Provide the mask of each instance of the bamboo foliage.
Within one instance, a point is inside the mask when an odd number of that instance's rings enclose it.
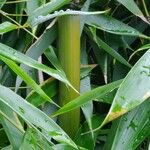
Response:
[[[150,5],[149,0],[118,0],[114,1],[108,0],[6,0],[0,0],[0,101],[0,149],[23,150],[29,149],[40,150],[123,150],[150,150],[150,58],[150,22],[149,18],[150,14]]]

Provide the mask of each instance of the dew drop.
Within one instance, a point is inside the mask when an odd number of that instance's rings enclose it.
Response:
[[[42,16],[38,16],[38,18],[36,19],[40,20],[44,17]]]
[[[71,10],[69,9],[66,10],[67,12]]]
[[[144,136],[142,134],[141,138],[142,140]]]
[[[130,127],[135,131],[137,130],[137,126],[132,120],[129,126]]]
[[[62,13],[65,11],[61,10],[58,12]]]
[[[135,139],[136,144],[138,141],[138,139]]]
[[[58,11],[55,11],[54,14],[58,14]]]

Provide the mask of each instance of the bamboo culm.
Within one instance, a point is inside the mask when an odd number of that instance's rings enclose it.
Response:
[[[68,79],[73,86],[79,91],[80,89],[80,17],[76,15],[69,15],[65,16],[59,17],[58,21],[59,35],[59,51],[58,55],[61,64]],[[59,123],[60,125],[69,136],[73,138],[75,135],[79,127],[80,119],[80,110],[79,108],[77,109],[69,112],[60,116],[59,119]],[[68,87],[64,84],[60,82],[59,87],[59,102],[61,106],[62,106],[79,96],[79,94],[77,93],[72,89]]]

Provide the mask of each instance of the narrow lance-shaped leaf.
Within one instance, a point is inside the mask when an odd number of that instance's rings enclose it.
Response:
[[[80,96],[76,98],[70,102],[65,105],[53,114],[52,116],[56,116],[64,113],[69,112],[69,111],[79,107],[86,103],[95,99],[101,96],[106,94],[107,93],[117,88],[119,88],[117,87],[121,84],[122,80],[118,80],[120,81],[116,81],[112,83],[102,86],[101,86],[90,91],[86,92]]]
[[[139,51],[142,50],[149,49],[150,47],[150,43],[148,44],[147,44],[143,46],[138,49]]]
[[[95,31],[94,33],[94,31],[91,27],[90,29],[91,33],[89,33],[88,29],[87,32],[90,38],[92,38],[96,44],[97,44],[99,48],[101,48],[111,55],[112,56],[121,63],[129,67],[131,67],[131,65],[118,53],[108,45],[102,40],[98,37],[97,36]],[[91,34],[92,32],[92,36]]]
[[[114,124],[111,129],[111,130],[108,135],[108,140],[105,145],[105,150],[112,149],[126,149],[131,150],[135,149],[140,145],[142,141],[150,135],[150,129],[149,131],[150,123],[149,117],[150,109],[150,99],[146,100],[148,101],[143,102],[143,104],[134,109],[123,116],[116,122],[114,122]],[[113,137],[113,135],[115,131],[115,135]],[[126,140],[127,139],[129,140]]]
[[[48,14],[53,12],[54,11],[67,4],[72,0],[53,0],[39,7],[34,11],[32,13],[29,17],[29,20],[28,21],[32,24],[31,22],[35,20],[34,19],[38,18],[37,17],[42,15],[43,16],[48,15]]]
[[[42,134],[44,138],[46,138],[51,144],[51,137],[57,141],[60,142],[65,143],[77,149],[78,149],[76,145],[62,129],[49,117],[40,110],[29,103],[24,99],[12,91],[8,88],[4,87],[5,86],[0,85],[0,101],[2,102],[13,110],[26,121],[29,125],[35,129],[41,134]],[[39,130],[40,129],[44,132],[42,132]]]
[[[139,52],[150,48],[150,43],[145,45],[144,45],[132,53],[132,54],[129,59],[129,62],[133,57],[133,56]]]
[[[134,66],[123,81],[120,86],[117,92],[110,109],[105,119],[100,127],[96,129],[96,130],[100,128],[105,124],[115,119],[131,110],[139,105],[148,98],[150,97],[150,56],[150,50],[148,50],[140,59]]]
[[[43,82],[41,86],[40,84],[40,87],[50,98],[56,95],[57,94],[57,90],[58,86],[57,80],[56,80],[53,78],[49,78],[49,79]],[[45,99],[40,96],[40,95],[35,92],[37,91],[32,90],[27,96],[26,98],[27,100],[28,101],[32,104],[37,107],[38,106],[39,106],[45,102]]]
[[[38,40],[34,42],[26,52],[25,55],[30,57],[35,60],[39,60],[38,59],[48,47],[56,38],[57,32],[55,24],[54,26],[52,26],[51,25],[47,27],[44,32],[38,39]],[[27,66],[23,64],[20,65],[23,70],[25,70],[25,72],[31,76],[32,76],[32,75],[34,71],[34,69],[29,67],[30,66]],[[16,87],[15,91],[17,91],[22,81],[21,78],[17,77],[16,82]],[[36,54],[35,52],[36,50]]]
[[[6,1],[7,0],[1,0],[0,3],[0,10],[2,8]]]
[[[0,59],[6,63],[13,71],[23,79],[26,83],[32,87],[35,91],[36,92],[43,98],[47,101],[48,101],[56,105],[57,107],[58,105],[54,102],[53,102],[51,98],[49,98],[46,94],[36,82],[24,71],[15,63],[13,61],[6,58],[2,56],[0,56]]]
[[[139,17],[144,21],[149,24],[150,24],[150,22],[148,22],[148,21],[144,16],[140,9],[138,7],[135,1],[133,0],[116,0],[119,2],[123,5],[130,11],[135,15]]]
[[[39,134],[36,130],[32,128],[28,128],[25,134],[24,139],[23,138],[22,144],[19,149],[20,150],[27,150],[25,149],[31,150],[35,149],[38,150],[42,150],[40,149],[47,150],[53,150],[50,146],[50,145],[47,140],[46,142],[45,139],[40,135],[42,134]]]
[[[137,36],[144,38],[145,38],[149,39],[150,38],[145,35],[144,35],[135,29],[114,18],[107,15],[106,15],[100,14],[102,15],[96,15],[86,16],[82,19],[84,19],[86,24],[93,26],[96,28],[100,29],[107,32],[120,35]]]
[[[0,103],[0,121],[5,131],[5,133],[6,133],[10,143],[14,149],[19,149],[20,146],[23,138],[24,131],[23,126],[22,126],[20,121],[19,120],[19,119],[15,113],[7,106],[1,102]],[[2,141],[0,138],[0,142]]]
[[[27,12],[29,16],[33,13],[32,12],[42,5],[45,4],[45,0],[35,0],[37,1],[33,0],[29,0],[25,3],[27,3]]]
[[[82,110],[87,122],[88,122],[89,129],[92,131],[92,123],[91,119],[93,115],[93,102],[91,101],[89,102],[88,102],[81,107]],[[86,48],[86,43],[85,36],[84,36],[82,41],[81,44],[81,64],[83,65],[87,65],[88,63],[88,56],[86,50],[87,46]],[[81,94],[91,90],[90,77],[91,76],[87,76],[81,80],[80,83],[80,92]],[[80,76],[82,76],[82,70],[80,70]],[[93,134],[92,132],[92,137],[94,137]],[[81,28],[80,26],[80,30],[81,32]]]
[[[49,46],[49,48],[45,50],[45,52],[44,53],[48,60],[52,63],[55,68],[63,74],[65,75],[65,74],[61,65],[58,59],[52,46]]]
[[[65,77],[58,71],[48,67],[40,63],[39,63],[31,58],[25,55],[24,54],[17,51],[12,48],[5,45],[1,43],[0,44],[0,55],[1,55],[17,62],[26,64],[27,65],[34,68],[42,71],[59,80],[67,84],[73,88],[72,86],[66,78],[67,77]]]
[[[23,12],[25,8],[25,2],[23,2],[17,5],[16,6],[16,14],[23,14]],[[16,21],[20,24],[21,24],[23,17],[24,16],[16,16]]]
[[[0,24],[0,35],[1,35],[10,31],[14,30],[18,28],[18,26],[10,22],[7,21]]]
[[[109,11],[110,10],[102,11],[90,12],[84,11],[80,11],[67,9],[66,11],[61,10],[59,11],[55,11],[55,13],[51,14],[45,16],[41,15],[36,18],[33,19],[32,22],[28,22],[33,26],[36,26],[37,25],[53,18],[62,16],[71,15],[82,15],[80,16],[87,15],[96,15],[105,13]]]
[[[82,11],[88,11],[90,6],[91,0],[86,0],[86,1],[83,6],[81,10]],[[84,27],[85,21],[83,17],[85,16],[81,16],[80,19],[81,17],[80,22],[80,33],[81,35]]]
[[[48,79],[41,84],[43,85],[40,85],[41,89],[51,98],[55,96],[57,93],[58,95],[58,84],[57,80],[53,78],[50,78]],[[45,102],[47,100],[43,98],[36,93],[36,91],[32,90],[34,91],[32,91],[28,94],[26,98],[27,100],[28,101],[35,106],[39,106]],[[85,78],[82,79],[82,77],[84,77],[88,76],[89,72],[93,69],[92,67],[89,67],[88,66],[87,71],[81,73],[80,75],[81,83],[83,79],[84,80]],[[80,73],[82,69],[81,67],[80,71]],[[85,67],[84,69],[86,69]],[[50,91],[52,92],[49,92]]]

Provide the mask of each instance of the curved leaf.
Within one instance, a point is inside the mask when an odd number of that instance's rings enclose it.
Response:
[[[0,24],[0,35],[1,35],[8,32],[18,28],[18,26],[10,22],[7,21]]]
[[[41,88],[50,98],[56,95],[57,93],[57,89],[58,89],[57,85],[58,85],[57,81],[53,78],[49,78],[48,80],[44,81],[42,85],[40,85]],[[31,91],[26,98],[27,100],[28,101],[32,104],[37,107],[38,106],[39,106],[45,102],[45,99],[40,96],[35,91]]]
[[[17,62],[26,64],[27,65],[34,68],[42,71],[59,80],[67,84],[72,87],[67,79],[58,71],[48,67],[44,65],[39,63],[31,58],[25,55],[24,54],[17,51],[12,48],[5,45],[1,43],[0,44],[0,55],[1,55]]]
[[[20,122],[17,116],[8,106],[1,102],[0,103],[0,121],[5,131],[5,133],[6,133],[9,140],[9,141],[14,149],[19,149],[20,146],[23,138],[24,131],[23,127]]]
[[[27,3],[27,12],[29,16],[33,13],[32,12],[42,5],[45,4],[45,0],[35,0],[37,1],[33,0],[29,0],[25,3]]]
[[[42,15],[43,16],[48,15],[48,14],[53,12],[54,11],[67,4],[72,0],[51,0],[51,1],[41,6],[34,10],[30,16],[29,15],[29,20],[28,21],[32,24],[31,22],[35,20],[34,19],[38,18],[37,17]]]
[[[123,149],[131,150],[135,149],[140,145],[142,141],[150,135],[150,129],[149,131],[150,123],[149,117],[150,109],[150,99],[144,102],[144,103],[123,116],[118,120],[114,124],[112,127],[108,138],[109,138],[105,145],[105,150],[112,149],[112,150]],[[116,133],[115,134],[115,135],[112,134]]]
[[[58,94],[58,84],[57,80],[54,79],[54,78],[50,78],[48,79],[41,84],[43,85],[40,85],[41,88],[50,98],[56,96],[54,95]],[[31,91],[26,98],[29,102],[35,106],[39,106],[45,102],[45,99],[40,96],[35,91]],[[87,68],[87,71],[86,71],[81,74],[80,73],[80,78],[87,76],[90,70],[91,72],[92,68],[93,67],[91,67]],[[86,82],[82,80],[86,79],[84,78],[82,79],[81,80],[81,87],[84,83],[82,82]],[[82,72],[81,70],[83,69],[81,68],[80,72]],[[89,87],[86,87],[86,91],[87,89]],[[81,89],[82,91],[83,93],[83,88]],[[86,69],[85,67],[84,69]],[[85,86],[84,87],[85,89]]]
[[[116,0],[119,2],[123,5],[131,12],[135,15],[139,17],[144,21],[149,24],[150,24],[150,22],[148,22],[148,21],[144,16],[140,9],[138,7],[134,0]]]
[[[134,66],[123,81],[120,86],[117,92],[113,102],[111,106],[110,110],[106,117],[101,126],[102,126],[108,122],[112,121],[113,119],[117,118],[122,115],[126,113],[132,109],[136,107],[146,100],[146,99],[150,97],[150,56],[150,50],[148,50],[140,59]]]
[[[57,141],[60,142],[65,143],[77,149],[77,147],[75,144],[63,130],[50,118],[40,110],[35,107],[26,101],[21,97],[9,89],[1,85],[0,86],[0,101],[7,105],[9,107],[13,110],[20,116],[31,126],[34,128],[41,134],[50,142],[51,142],[51,137]],[[43,133],[40,133],[42,132],[38,129],[42,129]]]
[[[123,80],[119,80],[103,86],[101,86],[90,91],[86,92],[80,96],[68,103],[61,108],[52,115],[53,117],[59,115],[70,111],[81,106],[86,103],[95,99],[103,95],[104,95],[109,92],[115,89],[119,86],[122,81]]]
[[[0,3],[0,10],[2,8],[6,1],[7,0],[1,0]]]
[[[97,38],[96,31],[95,33],[93,29],[90,29],[91,33],[90,34],[88,30],[87,32],[91,39],[95,40],[94,41],[98,46],[98,47],[103,49],[104,50],[113,57],[121,63],[131,68],[132,66],[118,53],[112,48],[108,45],[101,39],[98,37]],[[92,32],[92,36],[91,34]]]
[[[110,33],[121,35],[138,36],[140,37],[149,39],[150,38],[145,35],[144,35],[135,29],[114,18],[107,15],[93,15],[85,17],[84,17],[86,25],[87,24],[93,26],[96,28],[103,30]]]
[[[19,149],[20,150],[28,150],[26,149],[30,150],[34,150],[32,149],[37,150],[53,150],[50,146],[50,144],[46,141],[45,140],[41,135],[42,134],[37,133],[37,132],[36,130],[32,128],[28,128],[25,134],[22,144]]]
[[[66,11],[60,10],[61,11],[56,11],[52,14],[47,15],[45,16],[41,15],[36,18],[33,19],[32,22],[28,22],[32,25],[30,26],[35,26],[48,20],[52,19],[56,17],[59,17],[67,15],[82,15],[80,16],[85,15],[96,15],[105,13],[109,11],[110,10],[102,11],[91,12],[83,11],[79,11],[67,9]]]
[[[58,105],[54,102],[53,102],[51,98],[48,97],[48,96],[35,81],[24,71],[15,63],[12,61],[4,57],[0,56],[0,59],[6,63],[13,71],[23,79],[26,83],[27,84],[32,87],[35,91],[36,92],[43,98],[46,100],[44,101],[48,101],[56,105],[57,107]]]
[[[38,60],[38,59],[48,47],[56,38],[57,33],[56,28],[56,26],[51,26],[53,27],[47,27],[44,32],[38,39],[38,40],[34,42],[26,52],[25,55],[30,57],[34,59],[34,60]],[[23,64],[20,65],[23,70],[28,74],[29,74],[31,77],[33,73],[34,75],[33,71],[34,73],[33,69],[28,66],[27,66]],[[16,82],[16,90],[14,91],[17,91],[22,81],[19,77],[17,77]],[[35,52],[36,50],[36,54]]]

